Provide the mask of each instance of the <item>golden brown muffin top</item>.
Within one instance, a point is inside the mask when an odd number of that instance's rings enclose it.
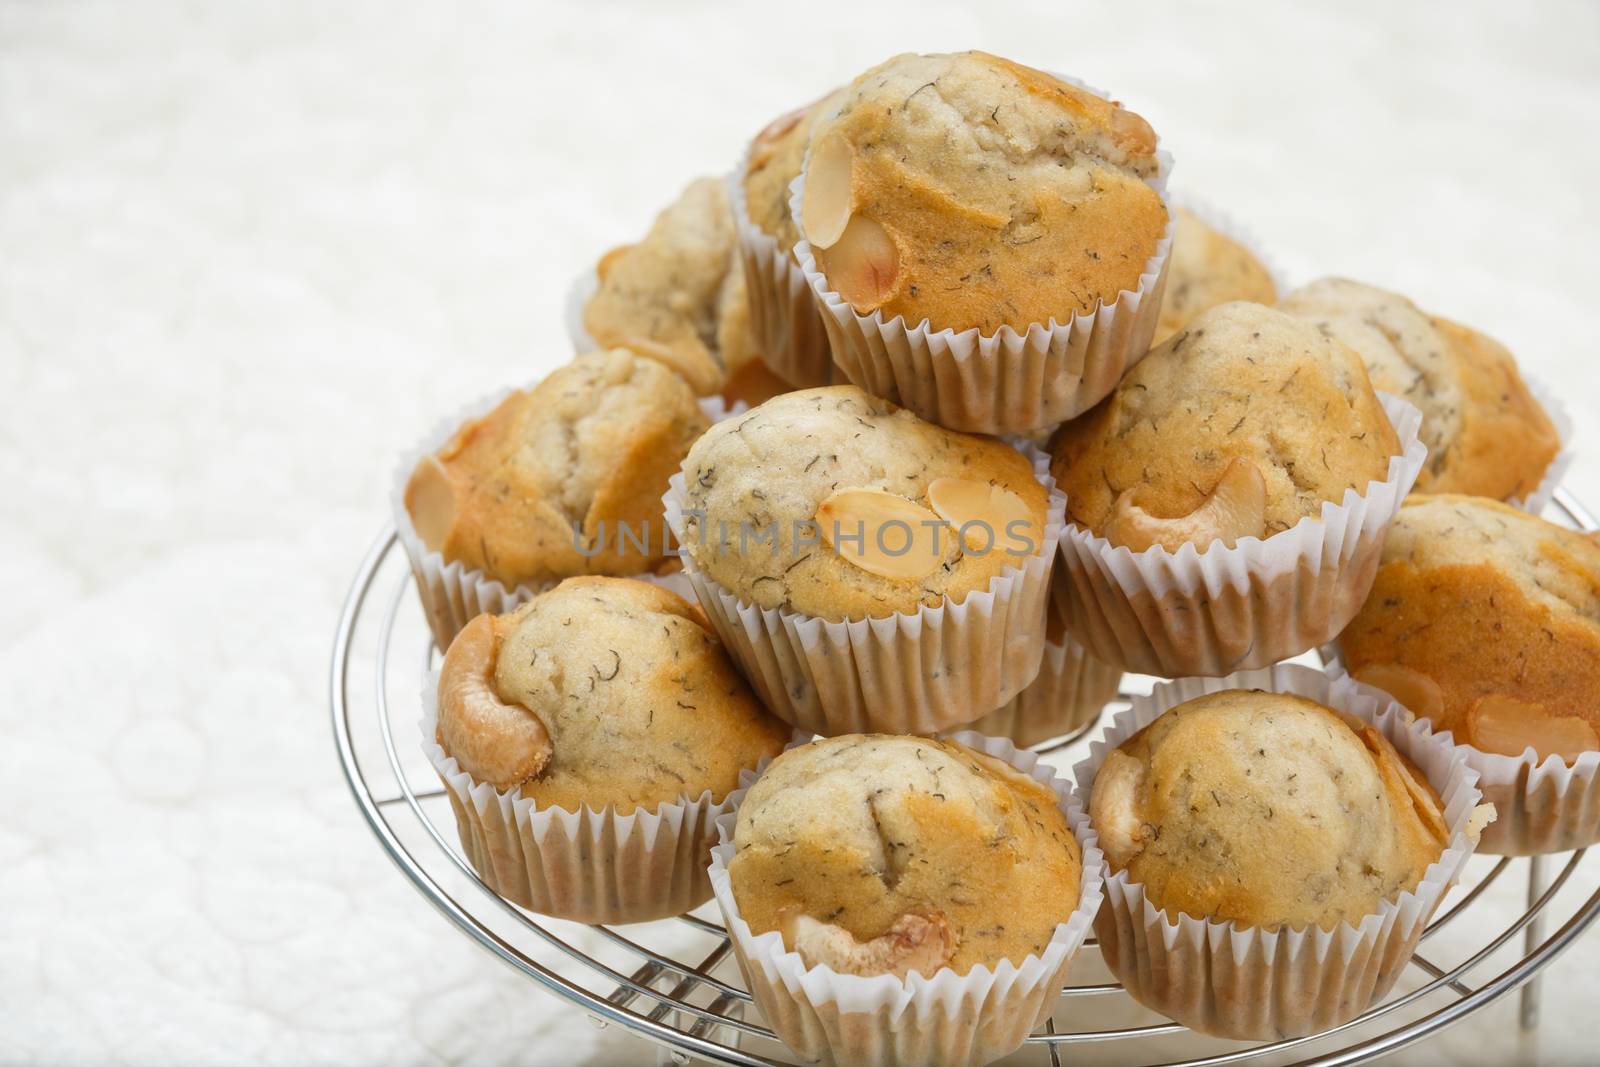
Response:
[[[960,972],[1040,953],[1077,906],[1082,869],[1082,853],[1051,790],[1003,762],[951,741],[902,736],[856,734],[821,740],[787,751],[768,767],[739,807],[728,876],[741,913],[756,934],[781,929],[786,945],[811,966],[824,963],[845,974],[932,973],[943,965]]]
[[[1230,689],[1178,704],[1108,754],[1093,783],[1090,814],[1111,867],[1144,884],[1155,907],[1200,918],[1263,927],[1331,927],[1374,913],[1380,901],[1415,887],[1448,840],[1440,803],[1432,787],[1376,728],[1299,696]]]
[[[1175,232],[1161,312],[1153,344],[1158,345],[1186,326],[1201,312],[1230,301],[1242,300],[1271,306],[1277,298],[1276,286],[1268,269],[1247,247],[1224,234],[1183,207],[1175,207]]]
[[[790,185],[800,172],[813,125],[817,117],[837,107],[846,92],[841,88],[808,106],[784,114],[765,127],[751,142],[743,180],[747,213],[751,222],[777,241],[785,251],[791,251],[800,237],[790,209]]]
[[[1048,496],[1025,456],[999,440],[945,430],[853,386],[831,386],[786,393],[715,426],[695,443],[684,462],[686,490],[684,548],[704,572],[743,600],[767,608],[781,607],[832,620],[877,617],[963,599],[1009,567],[1018,566],[1043,542]],[[963,538],[956,528],[975,521]]]
[[[900,55],[858,77],[812,130],[800,226],[829,285],[860,312],[962,331],[975,328],[984,334],[1089,313],[1124,290],[1133,290],[1169,222],[1159,193],[1145,181],[1158,173],[1155,134],[1139,115],[1044,73],[983,52],[936,55]]]
[[[606,347],[623,346],[667,364],[684,376],[701,396],[718,392],[729,368],[749,358],[755,347],[745,306],[743,272],[735,245],[736,237],[724,181],[709,176],[693,182],[658,215],[643,241],[610,250],[595,267],[600,286],[583,309],[584,327],[597,344]]]
[[[669,590],[633,579],[571,578],[507,615],[478,615],[452,642],[440,669],[437,741],[473,779],[505,792],[518,787],[541,807],[613,809],[620,815],[711,792],[717,802],[738,786],[738,773],[779,752],[792,731],[765,711],[733,666],[699,610]]]
[[[661,497],[692,441],[710,425],[688,384],[661,363],[620,349],[578,356],[527,392],[514,392],[489,413],[466,423],[438,453],[423,458],[409,480],[404,503],[423,542],[445,557],[511,585],[533,585],[583,573],[637,574],[658,568],[664,561]],[[644,550],[618,534],[621,522],[637,537],[649,531]]]
[[[1301,320],[1255,304],[1234,302],[1209,310],[1134,367],[1106,399],[1082,417],[1062,425],[1052,441],[1053,473],[1068,496],[1068,519],[1135,551],[1160,543],[1172,550],[1189,541],[1202,549],[1218,537],[1228,544],[1247,536],[1271,536],[1319,513],[1324,501],[1340,501],[1348,488],[1364,493],[1370,480],[1386,478],[1390,458],[1399,452],[1399,441],[1369,382],[1358,355]]]
[[[1362,356],[1375,387],[1402,396],[1418,406],[1424,416],[1419,436],[1429,447],[1429,458],[1416,484],[1419,492],[1464,493],[1501,499],[1524,498],[1536,487],[1561,445],[1553,423],[1528,390],[1509,351],[1486,335],[1424,312],[1401,295],[1345,279],[1324,277],[1285,296],[1278,307],[1315,324],[1318,328],[1355,349]]]
[[[1351,675],[1392,692],[1409,709],[1427,717],[1461,741],[1491,752],[1518,755],[1531,743],[1541,755],[1560,754],[1571,760],[1577,752],[1600,747],[1600,706],[1594,698],[1600,691],[1600,546],[1594,539],[1483,497],[1419,494],[1407,498],[1387,536],[1372,592],[1337,641]]]

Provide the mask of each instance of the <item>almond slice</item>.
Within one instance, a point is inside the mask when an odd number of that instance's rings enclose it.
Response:
[[[843,234],[854,210],[853,161],[853,148],[843,136],[835,134],[826,136],[811,146],[802,201],[801,220],[805,237],[815,249],[829,249]]]
[[[1573,762],[1582,752],[1600,749],[1600,741],[1592,724],[1583,718],[1551,715],[1540,705],[1520,700],[1505,694],[1491,694],[1478,699],[1467,713],[1468,742],[1481,751],[1519,757],[1530,744],[1540,757],[1558,755],[1567,762]]]
[[[1442,844],[1449,840],[1449,833],[1437,795],[1429,784],[1418,779],[1409,760],[1405,759],[1377,729],[1369,724],[1362,723],[1360,732],[1364,741],[1380,765],[1380,772],[1385,769],[1402,783],[1420,819],[1429,832]]]
[[[1413,714],[1426,718],[1436,725],[1441,724],[1444,713],[1444,696],[1439,684],[1427,675],[1397,663],[1372,663],[1364,666],[1353,674],[1354,680],[1385,691]]]
[[[929,484],[927,498],[933,510],[962,536],[964,546],[968,551],[985,554],[998,548],[1003,550],[1013,540],[1010,536],[1011,523],[1019,520],[1033,524],[1027,505],[1019,495],[1009,489],[974,480],[957,478],[939,478]]]
[[[817,253],[818,264],[831,287],[848,301],[857,312],[867,313],[881,306],[895,290],[900,268],[899,249],[886,229],[871,219],[859,214],[851,217],[837,241],[832,247]]]
[[[1216,485],[1203,503],[1187,515],[1162,519],[1145,511],[1134,502],[1139,487],[1124,490],[1115,503],[1104,533],[1109,543],[1126,547],[1137,552],[1159,545],[1173,552],[1186,543],[1193,543],[1201,552],[1216,540],[1231,548],[1239,538],[1263,535],[1265,527],[1266,486],[1259,467],[1247,458],[1235,457],[1224,470]]]
[[[1093,782],[1089,809],[1100,837],[1100,846],[1115,869],[1125,868],[1145,847],[1146,835],[1140,797],[1145,788],[1148,768],[1144,762],[1115,749],[1108,753]]]
[[[938,569],[944,560],[938,537],[943,521],[928,509],[905,498],[876,488],[853,487],[836,490],[818,506],[815,518],[823,538],[837,554],[862,570],[888,579],[917,581]]]
[[[457,516],[459,505],[455,484],[448,471],[436,455],[431,454],[424,457],[413,472],[407,484],[404,503],[417,533],[430,550],[441,551]]]

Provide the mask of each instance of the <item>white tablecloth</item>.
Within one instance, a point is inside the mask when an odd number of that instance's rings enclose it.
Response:
[[[83,3],[0,5],[0,720],[7,801],[0,813],[0,1062],[648,1063],[653,1053],[615,1030],[601,1032],[468,944],[397,877],[353,811],[330,750],[323,679],[336,608],[362,548],[382,520],[392,458],[443,411],[503,383],[532,378],[569,356],[560,316],[566,281],[609,246],[633,238],[685,181],[729,166],[746,138],[770,118],[898,50],[982,47],[1110,87],[1151,120],[1179,160],[1174,187],[1198,192],[1247,221],[1297,280],[1335,271],[1400,289],[1427,307],[1494,333],[1568,399],[1586,448],[1599,395],[1592,299],[1600,71],[1600,7],[1579,3],[1414,9],[1394,2],[1228,10],[1144,4],[917,3],[892,16],[860,3],[808,3],[787,17],[749,5],[480,5]],[[1591,1050],[1600,943],[1589,938],[1550,973],[1542,1051],[1550,1061],[1581,1059]],[[1405,1057],[1416,1062],[1503,1059],[1517,1049],[1510,1001]],[[1578,467],[1568,483],[1600,502],[1600,459]]]

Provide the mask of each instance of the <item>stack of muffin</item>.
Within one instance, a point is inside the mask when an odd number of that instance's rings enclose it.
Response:
[[[1141,117],[1082,84],[977,52],[894,58],[756,133],[729,179],[694,182],[638,243],[609,251],[577,288],[572,327],[582,353],[544,380],[456,417],[400,464],[395,515],[444,662],[425,690],[424,742],[455,809],[464,849],[488,886],[538,913],[601,923],[653,920],[716,899],[755,1001],[780,1038],[802,1057],[847,1063],[983,1063],[1005,1055],[1050,1016],[1063,975],[1093,927],[1109,966],[1138,1000],[1202,1032],[1245,1039],[1297,1035],[1345,1022],[1386,994],[1475,844],[1508,854],[1565,849],[1599,841],[1600,544],[1536,518],[1563,470],[1561,421],[1496,342],[1368,285],[1328,278],[1287,294],[1240,233],[1207,209],[1168,201],[1170,161]],[[1025,747],[1090,728],[1128,670],[1171,678],[1114,718],[1069,780],[1041,765]],[[1334,664],[1322,672],[1279,662],[1320,646]]]

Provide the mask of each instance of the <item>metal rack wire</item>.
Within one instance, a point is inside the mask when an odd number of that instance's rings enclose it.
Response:
[[[381,533],[362,560],[339,620],[332,656],[330,706],[337,749],[356,804],[391,860],[435,908],[478,944],[538,984],[582,1009],[598,1026],[620,1025],[658,1046],[661,1062],[761,1065],[795,1062],[759,1018],[732,962],[728,940],[712,906],[669,920],[617,929],[569,923],[525,912],[501,899],[479,880],[459,847],[450,808],[417,743],[417,688],[435,653],[410,590],[410,575],[391,527]],[[1523,989],[1519,1025],[1530,1032],[1538,1023],[1538,974],[1600,917],[1600,889],[1584,900],[1564,890],[1585,860],[1585,849],[1567,854],[1527,859],[1477,857],[1425,932],[1411,971],[1387,998],[1350,1023],[1308,1037],[1249,1044],[1201,1038],[1136,1006],[1111,978],[1065,987],[1055,1015],[1009,1062],[1059,1064],[1065,1048],[1077,1057],[1093,1047],[1095,1061],[1211,1067],[1243,1062],[1337,1065],[1364,1063],[1419,1042],[1514,990]],[[1526,877],[1525,908],[1509,925],[1485,924],[1473,905],[1515,889],[1515,876]],[[1578,529],[1600,530],[1600,523],[1566,490],[1557,490],[1554,510]],[[1053,762],[1070,768],[1082,734],[1038,746]],[[1079,982],[1102,965],[1087,951],[1073,968]]]

